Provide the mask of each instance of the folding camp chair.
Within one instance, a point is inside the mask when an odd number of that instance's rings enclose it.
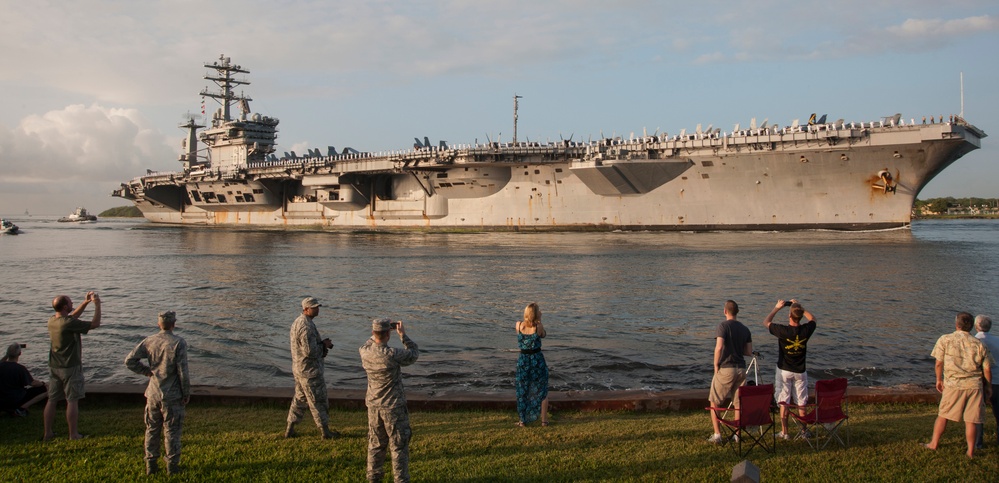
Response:
[[[771,411],[771,403],[773,395],[773,384],[766,385],[742,386],[738,388],[737,392],[740,403],[737,419],[728,419],[718,416],[718,420],[728,431],[730,437],[724,440],[735,439],[738,443],[738,447],[732,447],[741,457],[745,457],[755,446],[759,446],[769,453],[774,453],[776,446],[776,437],[773,415]],[[727,408],[708,407],[707,410],[718,411],[721,415]],[[761,427],[759,433],[749,430],[755,427]],[[744,441],[749,447],[743,452]],[[769,432],[769,443],[767,436]]]
[[[821,444],[821,448],[825,448],[831,441],[835,440],[845,448],[849,443],[849,432],[847,406],[847,379],[843,378],[817,381],[815,385],[815,403],[801,406],[782,403],[789,410],[789,414],[802,428],[806,440],[810,446],[816,449],[820,449],[819,443],[825,436],[825,442]],[[839,430],[841,426],[845,428],[846,442],[840,437]],[[797,414],[799,408],[804,408],[806,412],[804,416]]]

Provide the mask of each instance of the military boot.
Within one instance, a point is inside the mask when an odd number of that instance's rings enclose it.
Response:
[[[328,426],[324,425],[322,428],[322,438],[327,440],[331,439],[340,438],[340,433],[334,430],[331,430]]]
[[[170,475],[177,475],[181,473],[182,469],[179,464],[172,464],[172,463],[167,465],[167,474]]]
[[[296,423],[288,423],[286,430],[284,434],[285,438],[292,438],[296,436],[296,433],[294,428],[295,424]]]
[[[156,461],[146,461],[146,474],[148,475],[152,475],[158,472],[158,466]]]

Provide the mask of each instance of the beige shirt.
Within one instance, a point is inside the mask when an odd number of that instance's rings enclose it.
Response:
[[[955,389],[981,389],[984,375],[983,367],[991,367],[988,351],[982,342],[974,337],[968,332],[957,330],[955,332],[941,336],[936,343],[931,354],[936,360],[943,361],[944,386]]]

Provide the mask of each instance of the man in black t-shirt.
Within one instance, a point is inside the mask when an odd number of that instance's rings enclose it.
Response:
[[[771,334],[778,338],[779,358],[775,385],[781,388],[777,398],[777,403],[790,403],[793,395],[794,405],[803,406],[807,403],[808,380],[806,369],[806,360],[807,342],[815,330],[816,323],[813,315],[802,307],[797,300],[793,299],[788,302],[779,299],[774,308],[765,319],[764,324]],[[791,438],[787,427],[788,415],[786,406],[780,406],[782,430],[778,437],[786,440]],[[790,305],[788,325],[772,323],[774,316],[784,307]],[[803,407],[799,409],[799,414],[803,416],[805,412]],[[801,323],[802,318],[808,319],[806,323]]]
[[[47,398],[47,388],[43,382],[33,378],[29,371],[18,362],[21,354],[21,344],[14,343],[9,345],[4,356],[0,361],[0,409],[21,417],[27,416],[27,407]]]

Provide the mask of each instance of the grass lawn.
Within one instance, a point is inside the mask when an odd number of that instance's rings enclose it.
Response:
[[[448,412],[414,412],[410,471],[415,481],[730,481],[732,467],[742,460],[730,448],[707,444],[711,426],[706,412],[637,413],[633,412],[557,412],[550,427],[515,428],[515,413],[464,410]],[[287,441],[283,436],[287,407],[265,404],[228,406],[195,404],[189,405],[183,440],[182,474],[178,476],[155,475],[152,480],[201,481],[364,481],[367,442],[365,411],[333,411],[331,424],[345,436],[335,441],[322,441],[312,423],[299,424],[299,437]],[[928,441],[937,409],[932,405],[851,405],[851,447],[813,451],[803,441],[779,442],[775,456],[756,449],[749,455],[767,481],[995,481],[999,472],[999,448],[990,443],[974,460],[966,459],[963,424],[950,424],[938,451],[923,450],[917,443]],[[138,405],[81,405],[80,429],[90,437],[81,441],[67,441],[64,420],[56,422],[61,439],[46,443],[38,441],[42,433],[41,407],[25,418],[0,418],[0,481],[144,481],[142,407]],[[994,441],[995,427],[988,421],[986,441]]]

